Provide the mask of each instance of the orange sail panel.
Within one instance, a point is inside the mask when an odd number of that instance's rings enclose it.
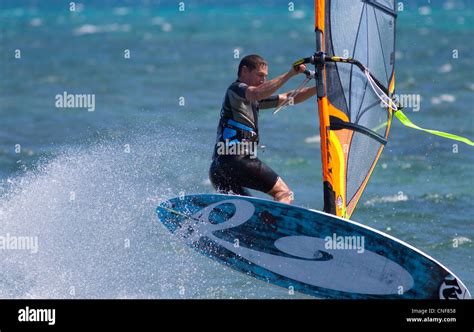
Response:
[[[351,216],[368,182],[370,176],[388,139],[392,115],[391,110],[381,104],[380,100],[371,88],[367,78],[361,70],[352,64],[339,62],[327,62],[317,65],[318,78],[317,83],[321,144],[324,197],[324,211],[346,218]],[[395,84],[394,74],[396,9],[394,0],[315,0],[315,13],[316,51],[325,53],[329,56],[338,56],[356,59],[367,67],[373,75],[393,95]]]

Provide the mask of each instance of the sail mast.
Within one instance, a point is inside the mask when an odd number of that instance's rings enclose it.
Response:
[[[335,180],[332,175],[334,158],[331,154],[330,127],[329,106],[326,94],[325,75],[325,63],[315,64],[317,75],[316,82],[318,102],[320,129],[320,135],[322,170],[324,201],[324,211],[336,215],[343,216],[342,211],[338,214],[336,207],[336,194],[333,187]],[[322,52],[326,54],[325,43],[325,0],[314,0],[315,12],[315,24],[316,46],[316,53]]]

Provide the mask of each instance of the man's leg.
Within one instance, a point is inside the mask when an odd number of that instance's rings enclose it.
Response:
[[[273,187],[267,194],[271,195],[274,199],[276,201],[284,203],[291,204],[292,203],[294,199],[294,195],[293,193],[286,184],[279,176],[278,179],[276,183]]]
[[[209,175],[210,181],[214,188],[218,193],[225,194],[230,194],[244,196],[252,196],[250,192],[246,188],[242,187],[232,175],[226,174],[228,170],[232,170],[232,166],[228,165],[224,166],[219,166],[217,161],[213,161],[210,168]]]
[[[228,159],[224,167],[218,168],[217,172],[211,172],[211,182],[221,190],[226,189],[240,195],[250,195],[244,188],[248,188],[263,192],[272,196],[275,201],[291,204],[293,200],[293,193],[276,172],[263,162],[257,158],[241,157],[240,158]],[[219,183],[220,181],[221,185],[215,185]]]

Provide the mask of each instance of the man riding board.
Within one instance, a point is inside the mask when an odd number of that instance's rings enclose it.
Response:
[[[275,171],[256,157],[256,147],[259,141],[258,122],[259,109],[275,108],[284,103],[292,96],[293,91],[280,94],[273,94],[280,88],[292,77],[305,71],[305,65],[294,66],[286,73],[267,81],[268,64],[260,55],[248,55],[241,60],[238,70],[238,79],[230,85],[226,93],[221,110],[221,115],[217,131],[217,139],[209,174],[212,185],[220,193],[251,196],[247,188],[263,192],[273,197],[275,201],[291,204],[293,200],[293,193],[287,185]],[[316,87],[303,88],[292,100],[295,105],[305,100],[316,94]]]

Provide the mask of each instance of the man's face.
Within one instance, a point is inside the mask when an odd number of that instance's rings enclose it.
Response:
[[[268,66],[266,65],[262,65],[250,71],[245,65],[242,69],[240,80],[250,86],[259,86],[264,83],[267,79],[268,73]]]

